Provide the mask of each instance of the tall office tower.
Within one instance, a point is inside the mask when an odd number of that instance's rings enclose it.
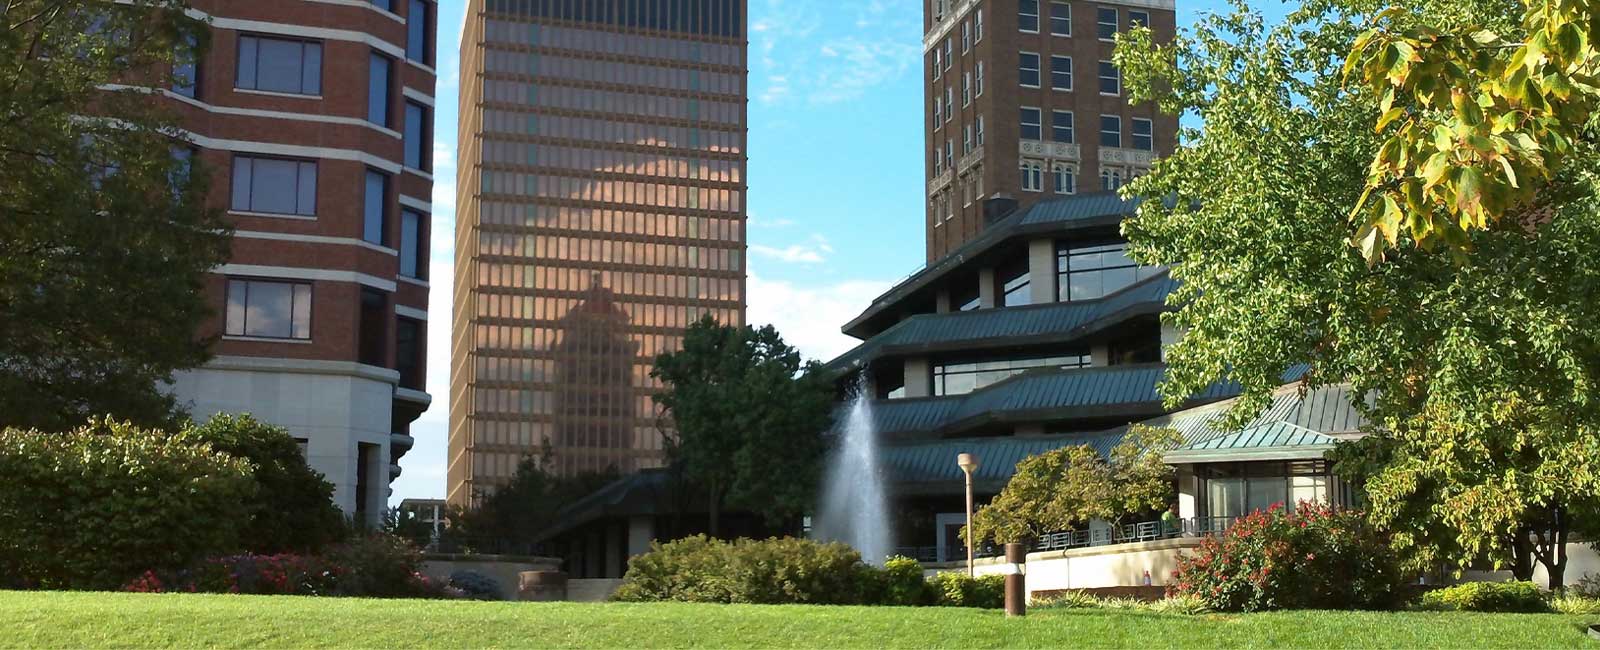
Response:
[[[195,67],[180,71],[188,82],[162,93],[180,114],[193,149],[187,152],[213,172],[213,198],[236,229],[229,263],[215,270],[206,285],[217,315],[200,334],[219,337],[211,362],[175,377],[174,394],[201,419],[220,412],[247,413],[285,428],[300,441],[309,463],[335,485],[335,501],[348,513],[371,524],[379,523],[401,455],[413,446],[408,427],[431,403],[424,389],[429,247],[436,8],[432,0],[327,1],[323,0],[193,0],[193,12],[212,26],[211,50]]]
[[[1170,40],[1175,30],[1174,0],[925,0],[924,68],[927,201],[925,254],[930,262],[950,253],[982,232],[989,220],[984,213],[985,198],[1006,194],[1025,208],[1046,197],[1115,189],[1128,179],[1148,170],[1154,158],[1176,145],[1177,120],[1148,105],[1130,107],[1112,59],[1114,35],[1135,25],[1149,25],[1159,41]]]
[[[745,176],[747,44],[745,0],[470,0],[462,44],[455,289],[452,356],[448,499],[461,505],[510,478],[523,457],[540,451],[548,440],[556,472],[566,475],[612,467],[624,472],[661,464],[661,424],[650,395],[660,386],[648,376],[654,356],[680,347],[682,329],[706,314],[735,325],[744,323]]]

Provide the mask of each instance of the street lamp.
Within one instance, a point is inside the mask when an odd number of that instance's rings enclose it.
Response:
[[[974,505],[972,475],[979,466],[978,458],[972,453],[960,453],[956,462],[965,475],[966,513],[966,531],[967,565],[969,576],[975,576],[974,563],[973,518]]]

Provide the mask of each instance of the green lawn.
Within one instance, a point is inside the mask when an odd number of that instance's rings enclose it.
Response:
[[[1582,618],[1556,615],[1306,612],[1188,617],[1135,612],[1037,609],[1023,620],[1007,620],[1001,612],[958,609],[656,604],[554,604],[236,596],[0,592],[0,647],[380,647],[384,648],[543,647],[819,647],[838,648],[951,647],[1152,648],[1179,647],[1598,648],[1600,643],[1585,638]]]

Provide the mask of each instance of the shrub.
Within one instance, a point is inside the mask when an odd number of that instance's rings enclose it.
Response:
[[[1600,598],[1600,574],[1590,573],[1585,573],[1573,584],[1568,586],[1568,590],[1577,593],[1578,595],[1593,598]]]
[[[1369,526],[1359,512],[1303,502],[1291,513],[1278,506],[1238,519],[1225,534],[1204,539],[1193,554],[1181,559],[1168,595],[1197,597],[1215,611],[1253,611],[1277,609],[1388,609],[1398,604],[1404,580],[1397,561],[1388,549],[1386,539]]]
[[[1505,612],[1535,613],[1550,612],[1551,608],[1540,591],[1532,582],[1522,581],[1507,582],[1471,582],[1435,590],[1424,593],[1419,602],[1421,609],[1449,611]]]
[[[436,583],[417,572],[420,556],[402,540],[390,536],[369,535],[332,547],[326,555],[301,556],[288,554],[268,555],[241,554],[209,559],[180,570],[149,570],[123,586],[124,591],[156,593],[165,592],[236,593],[240,594],[426,598],[465,596],[464,590],[456,586]],[[492,580],[479,576],[480,580],[486,581],[498,595],[498,587]]]
[[[1197,615],[1210,611],[1203,599],[1192,596],[1169,596],[1157,601],[1146,601],[1134,598],[1101,598],[1084,591],[1068,591],[1036,601],[1033,606],[1037,608],[1135,610],[1177,615]]]
[[[343,574],[336,587],[336,595],[374,597],[424,597],[440,595],[445,585],[435,584],[420,573],[422,558],[421,551],[402,538],[384,533],[370,533],[357,536],[329,548],[323,556],[328,563],[343,570]]]
[[[938,574],[929,579],[935,595],[935,602],[938,606],[957,607],[1002,608],[1004,599],[1004,575],[985,575],[974,578],[964,573],[948,572]]]
[[[311,553],[342,538],[345,532],[343,518],[333,500],[333,486],[308,465],[296,441],[283,429],[257,421],[249,415],[218,414],[202,425],[189,425],[177,435],[185,441],[210,444],[212,448],[250,463],[257,488],[256,497],[247,504],[250,511],[240,537],[248,551],[259,554]]]
[[[650,552],[633,558],[615,599],[629,601],[667,601],[776,604],[787,603],[844,604],[862,603],[864,586],[872,583],[865,575],[871,571],[856,552],[846,545],[791,538],[759,540],[741,539],[730,543],[697,535],[664,544],[653,544]]]
[[[876,580],[881,587],[879,596],[870,600],[886,605],[913,606],[927,605],[933,602],[934,596],[930,584],[924,576],[922,567],[916,560],[901,556],[893,556],[888,559],[882,569],[864,573],[869,579]]]
[[[1087,592],[1075,591],[1067,591],[1044,598],[1034,603],[1036,607],[1058,608],[1065,609],[1096,609],[1101,607],[1103,603],[1101,599]]]
[[[150,567],[180,568],[204,557],[234,552],[239,547],[239,527],[255,489],[248,464],[202,445],[189,444],[166,435],[106,419],[64,434],[12,429],[0,430],[0,475],[5,477],[6,489],[0,491],[0,506],[7,532],[0,536],[0,582],[14,587],[60,589],[115,589]]]
[[[1549,599],[1549,605],[1552,610],[1558,613],[1570,615],[1580,615],[1591,616],[1600,614],[1600,598],[1591,597],[1569,592]]]
[[[461,591],[465,597],[478,600],[499,600],[505,597],[499,583],[494,579],[474,571],[463,570],[455,572],[450,575],[448,585]]]

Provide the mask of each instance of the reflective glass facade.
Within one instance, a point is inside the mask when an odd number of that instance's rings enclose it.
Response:
[[[449,488],[451,501],[460,503],[510,477],[519,459],[549,442],[557,471],[565,475],[614,467],[625,472],[661,463],[661,425],[650,396],[659,386],[648,376],[654,356],[680,346],[682,329],[707,313],[725,323],[744,322],[746,53],[743,0],[617,0],[581,2],[472,1],[462,55],[461,144]]]

